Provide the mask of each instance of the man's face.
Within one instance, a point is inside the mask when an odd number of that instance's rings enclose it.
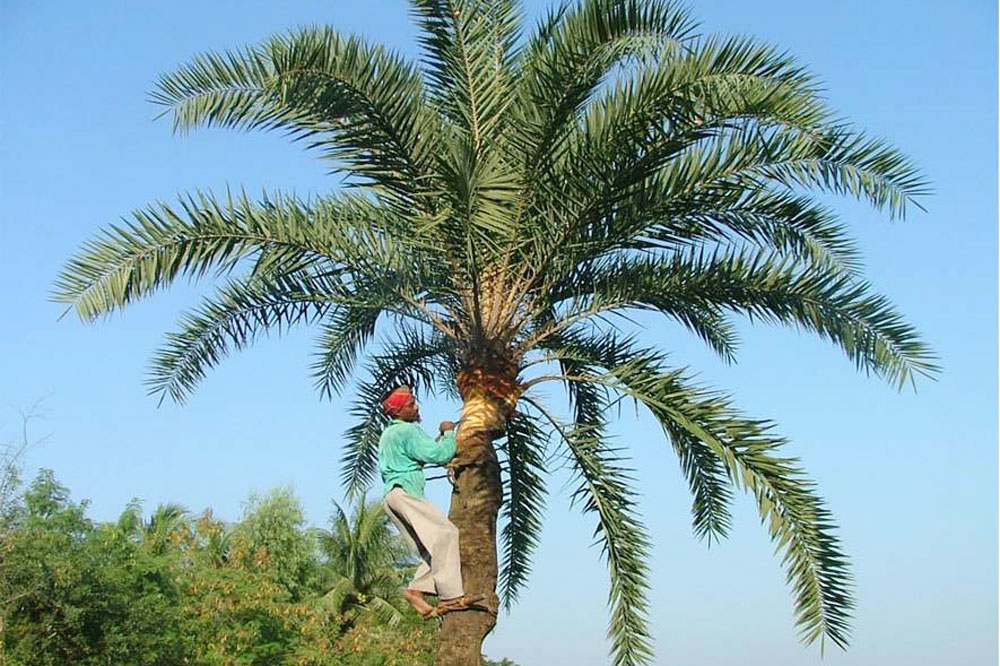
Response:
[[[420,421],[419,406],[415,398],[411,395],[408,401],[397,413],[397,418],[405,421],[416,422]]]

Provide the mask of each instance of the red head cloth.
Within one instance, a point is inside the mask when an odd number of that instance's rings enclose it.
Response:
[[[399,411],[413,398],[413,395],[408,387],[403,386],[396,389],[383,401],[383,406],[384,410],[388,415],[393,416],[397,415]]]

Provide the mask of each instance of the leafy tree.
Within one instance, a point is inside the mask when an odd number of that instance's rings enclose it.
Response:
[[[575,501],[594,522],[610,577],[610,635],[615,665],[650,661],[646,602],[648,538],[637,514],[625,452],[608,443],[609,405],[631,397],[658,419],[691,487],[694,533],[709,542],[727,535],[733,488],[750,492],[786,568],[802,639],[848,645],[852,579],[830,513],[770,422],[745,415],[722,393],[698,385],[658,347],[615,325],[636,310],[656,312],[686,327],[729,362],[736,359],[734,316],[807,330],[841,348],[858,369],[900,386],[935,371],[932,354],[889,302],[863,281],[858,251],[845,226],[818,196],[843,194],[901,218],[927,190],[923,177],[897,149],[862,132],[829,110],[818,80],[788,54],[748,38],[705,35],[684,8],[665,0],[582,0],[557,6],[526,36],[517,0],[411,0],[424,54],[418,65],[377,44],[324,27],[297,30],[242,49],[204,54],[158,80],[154,95],[179,132],[206,126],[284,131],[347,176],[354,189],[306,200],[277,192],[261,199],[199,192],[134,211],[131,222],[105,230],[67,264],[57,284],[57,298],[90,322],[186,277],[229,276],[216,295],[186,316],[154,359],[150,391],[182,402],[211,367],[265,334],[308,323],[321,327],[314,366],[316,387],[325,397],[341,391],[379,330],[386,338],[369,357],[352,411],[359,422],[347,432],[344,479],[351,492],[361,491],[374,477],[375,443],[383,423],[377,404],[399,382],[461,398],[460,468],[449,517],[460,528],[465,588],[486,595],[490,612],[451,613],[443,623],[438,664],[476,664],[501,600],[510,607],[527,578],[545,501],[545,452],[550,442],[564,450],[576,473]],[[551,381],[564,386],[572,405],[568,418],[555,414],[533,390]]]
[[[73,503],[70,498],[70,491],[56,480],[54,473],[51,469],[41,469],[26,491],[23,498],[25,509],[24,516],[19,525],[23,531],[35,530],[48,532],[57,537],[60,543],[67,546],[79,542],[94,530],[93,524],[85,515],[88,502]]]
[[[205,510],[194,523],[194,534],[199,545],[196,554],[204,566],[219,567],[232,561],[232,529],[215,518],[211,510]]]
[[[182,608],[184,635],[189,637],[193,663],[218,665],[263,666],[274,664],[295,664],[322,666],[333,653],[333,641],[340,631],[336,620],[316,611],[314,605],[307,600],[294,601],[290,592],[259,564],[252,571],[234,563],[219,567],[195,567],[182,572],[178,578],[184,597]]]
[[[229,542],[229,557],[242,567],[252,571],[264,572],[287,591],[293,600],[300,599],[316,570],[318,554],[313,540],[305,530],[305,516],[301,504],[288,487],[274,490],[263,496],[252,494],[246,504],[242,520],[234,527]]]
[[[13,546],[13,538],[24,515],[25,508],[23,500],[21,474],[22,474],[21,461],[30,444],[28,433],[29,422],[39,414],[36,406],[21,414],[22,435],[19,442],[0,442],[0,666],[6,666],[6,620],[15,601],[28,594],[28,590],[18,589],[12,584],[11,573],[14,565],[11,560],[10,553]]]
[[[307,530],[301,505],[290,489],[284,488],[262,495],[252,494],[246,504],[241,522],[228,526],[206,511],[194,521],[192,530],[168,541],[175,579],[182,592],[182,621],[192,663],[249,666],[269,666],[273,664],[294,664],[298,666],[326,666],[336,664],[334,640],[340,632],[339,619],[318,611],[313,583],[317,562],[312,536]]]
[[[10,538],[5,557],[4,584],[12,595],[4,611],[4,656],[14,664],[41,666],[124,664],[137,663],[161,666],[179,664],[184,650],[177,605],[179,593],[162,561],[144,552],[114,529],[100,529],[84,516],[86,504],[71,503],[68,490],[56,481],[51,471],[43,470],[25,493],[26,515]]]
[[[435,651],[438,633],[434,625],[423,621],[412,610],[407,609],[396,624],[389,626],[374,613],[360,613],[356,621],[350,625],[336,643],[335,652],[343,661],[344,666],[432,666],[435,662]]]
[[[321,580],[325,593],[321,599],[322,604],[331,611],[352,619],[362,612],[373,613],[390,626],[395,626],[404,619],[404,613],[400,606],[400,592],[403,586],[401,570],[408,566],[412,569],[412,558],[405,544],[390,530],[387,517],[380,501],[368,503],[363,496],[350,516],[336,504],[330,530],[316,530],[321,550],[326,558]]]

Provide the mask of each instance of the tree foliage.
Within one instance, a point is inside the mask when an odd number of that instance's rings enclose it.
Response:
[[[430,666],[434,661],[435,629],[398,601],[403,579],[412,569],[379,506],[358,507],[350,520],[338,509],[331,521],[345,530],[320,531],[306,526],[298,500],[285,488],[249,498],[243,518],[233,525],[217,520],[209,510],[194,518],[176,504],[161,505],[146,518],[138,501],[130,503],[116,523],[96,523],[86,517],[86,502],[75,503],[50,471],[42,471],[18,497],[25,507],[3,537],[0,662],[14,666],[102,665],[106,664],[256,666]],[[360,582],[350,603],[330,606],[329,582],[354,575]],[[376,593],[398,606],[390,620],[369,602]],[[342,555],[355,548],[360,533],[364,548],[353,561],[354,571]]]

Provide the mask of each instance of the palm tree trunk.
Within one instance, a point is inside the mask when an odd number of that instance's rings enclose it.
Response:
[[[460,374],[459,385],[464,401],[461,425],[459,429],[457,460],[460,464],[451,501],[449,517],[459,530],[463,582],[466,595],[483,595],[486,611],[470,610],[446,615],[441,630],[437,666],[481,666],[482,641],[495,626],[499,602],[496,592],[498,570],[496,541],[498,512],[502,501],[502,488],[498,459],[492,442],[503,430],[512,405],[516,400],[516,382],[483,372],[469,372]]]

